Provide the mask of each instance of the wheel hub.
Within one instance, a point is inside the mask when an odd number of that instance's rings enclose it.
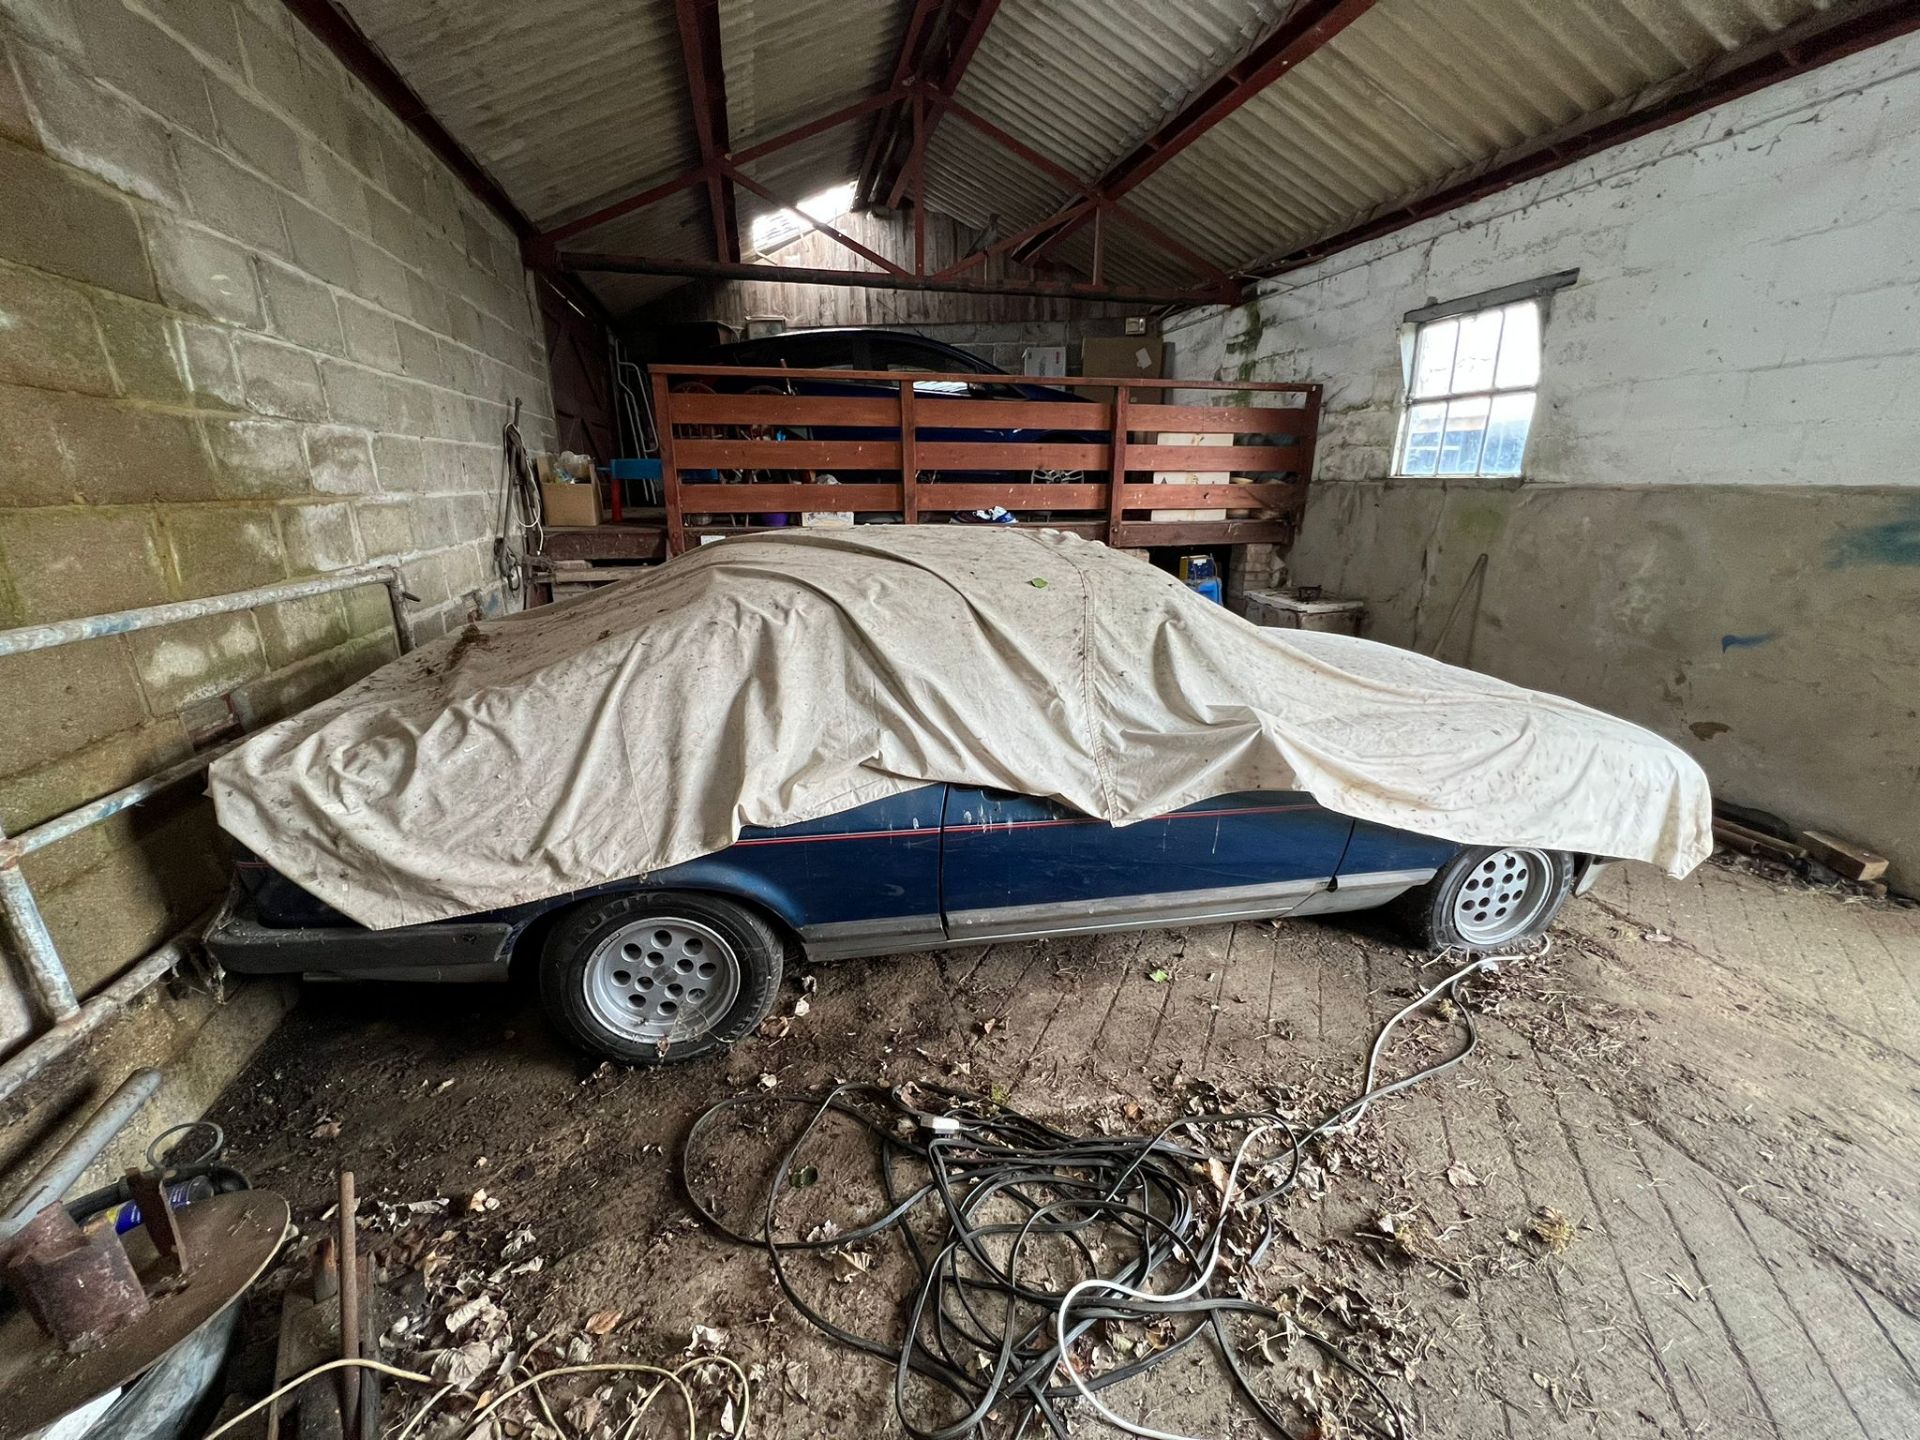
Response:
[[[699,921],[668,915],[639,917],[603,939],[590,955],[585,972],[585,999],[596,1020],[622,1036],[646,1044],[691,1039],[720,1024],[740,995],[742,971],[735,949],[718,931]]]
[[[1451,910],[1454,928],[1467,945],[1477,948],[1498,946],[1521,938],[1540,920],[1552,899],[1555,868],[1547,854],[1537,849],[1501,849],[1480,859],[1456,893]]]

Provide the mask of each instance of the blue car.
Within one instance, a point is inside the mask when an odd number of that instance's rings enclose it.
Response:
[[[645,876],[489,913],[379,932],[359,927],[259,861],[241,857],[229,903],[207,937],[212,955],[233,972],[420,981],[504,980],[515,961],[536,967],[544,1006],[557,1027],[582,1048],[630,1064],[692,1060],[749,1035],[770,1012],[787,959],[812,962],[1054,936],[1365,909],[1392,903],[1417,945],[1485,951],[1515,944],[1544,931],[1569,896],[1591,883],[1596,860],[1538,849],[1469,847],[1342,817],[1298,792],[1226,794],[1137,824],[1117,828],[1045,799],[938,783],[807,823],[745,832],[731,848]]]

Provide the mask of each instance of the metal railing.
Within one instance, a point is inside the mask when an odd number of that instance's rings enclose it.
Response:
[[[47,1027],[0,1067],[0,1103],[4,1101],[171,970],[186,954],[195,926],[141,960],[83,1004],[78,997],[22,867],[25,856],[136,806],[180,781],[205,771],[212,762],[241,742],[236,739],[199,752],[138,781],[10,837],[0,828],[0,914]],[[1,657],[376,584],[386,587],[398,645],[403,654],[414,646],[402,578],[395,566],[356,566],[305,579],[203,598],[0,631]]]

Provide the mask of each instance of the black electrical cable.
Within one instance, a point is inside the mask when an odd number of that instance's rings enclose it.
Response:
[[[1378,1380],[1333,1340],[1275,1308],[1232,1293],[1216,1264],[1231,1225],[1248,1241],[1247,1264],[1260,1264],[1280,1231],[1272,1207],[1297,1185],[1308,1143],[1352,1126],[1372,1103],[1458,1065],[1478,1047],[1478,1031],[1458,987],[1495,960],[1477,960],[1403,1007],[1375,1036],[1361,1093],[1306,1131],[1266,1112],[1186,1115],[1150,1136],[1073,1136],[984,1097],[932,1084],[895,1089],[847,1082],[813,1096],[741,1095],[703,1110],[688,1131],[679,1159],[682,1188],[699,1218],[724,1239],[765,1250],[782,1294],[809,1322],[842,1344],[894,1364],[894,1404],[904,1430],[916,1440],[964,1440],[1009,1399],[1026,1405],[1056,1437],[1069,1433],[1061,1402],[1092,1395],[1145,1372],[1210,1336],[1241,1395],[1276,1432],[1285,1434],[1285,1419],[1258,1391],[1227,1330],[1233,1316],[1280,1324],[1357,1381],[1376,1413],[1369,1423],[1390,1440],[1405,1440],[1407,1420]],[[837,1251],[886,1236],[900,1239],[918,1278],[901,1335],[892,1339],[857,1334],[826,1316],[799,1293],[785,1263],[795,1254]],[[694,1184],[695,1164],[721,1117],[780,1106],[810,1111],[770,1174],[757,1232],[731,1226]],[[802,1154],[834,1116],[866,1131],[875,1143],[880,1199],[864,1219],[783,1237],[776,1224],[780,1200],[793,1189]],[[1405,1017],[1444,995],[1464,1023],[1464,1044],[1446,1059],[1386,1083],[1375,1083],[1384,1043]],[[1156,1349],[1090,1377],[1081,1375],[1073,1344],[1098,1322],[1154,1322],[1192,1322]],[[1054,1288],[1021,1262],[1042,1240],[1067,1246],[1086,1281],[1075,1290]],[[959,1412],[935,1424],[916,1413],[911,1394],[915,1376],[949,1392]],[[911,1221],[929,1212],[939,1220],[937,1240],[923,1238]],[[1252,1156],[1253,1142],[1270,1133],[1277,1138],[1269,1153]],[[1164,1434],[1108,1414],[1104,1417],[1145,1436]],[[1205,1177],[1228,1166],[1227,1193]],[[1222,1146],[1208,1139],[1223,1132],[1240,1138]],[[1257,1186],[1241,1183],[1243,1171],[1264,1176]]]

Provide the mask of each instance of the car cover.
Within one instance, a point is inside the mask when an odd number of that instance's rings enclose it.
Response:
[[[1572,702],[1361,638],[1256,627],[1133,556],[1054,530],[872,526],[727,539],[575,600],[478,623],[406,655],[324,702],[262,731],[212,765],[209,779],[221,826],[284,874],[365,926],[385,928],[494,909],[649,872],[725,848],[748,826],[781,827],[940,780],[1053,798],[1121,826],[1223,793],[1260,789],[1303,790],[1338,813],[1464,843],[1540,847],[1649,861],[1681,875],[1711,852],[1709,788],[1700,767],[1672,744],[1637,726]]]

